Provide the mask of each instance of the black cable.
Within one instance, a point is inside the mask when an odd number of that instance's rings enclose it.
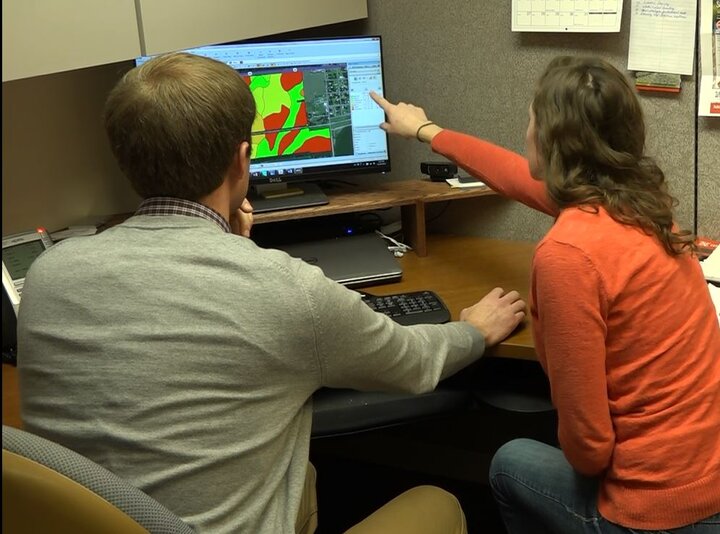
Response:
[[[383,223],[382,217],[378,214],[374,212],[363,212],[356,215],[357,220],[361,222],[367,222],[367,219],[372,219],[372,221],[376,227],[372,228],[377,231],[382,225],[382,221]]]
[[[444,214],[448,207],[450,203],[450,201],[445,201],[442,207],[438,213],[430,218],[426,219],[426,224],[434,221],[441,217]]]

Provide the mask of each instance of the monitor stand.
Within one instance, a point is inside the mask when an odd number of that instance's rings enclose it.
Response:
[[[248,194],[248,199],[252,205],[255,213],[260,213],[287,209],[307,207],[328,204],[329,200],[322,190],[317,184],[311,183],[304,183],[302,184],[265,184],[252,186]]]

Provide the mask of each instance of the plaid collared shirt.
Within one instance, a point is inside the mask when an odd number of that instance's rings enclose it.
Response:
[[[224,232],[231,233],[231,228],[228,222],[218,213],[214,210],[197,202],[170,197],[151,197],[142,202],[135,213],[135,215],[148,215],[152,216],[179,215],[195,217],[199,217],[213,222],[219,226]]]

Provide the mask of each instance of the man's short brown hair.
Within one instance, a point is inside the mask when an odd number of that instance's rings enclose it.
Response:
[[[257,110],[252,95],[242,76],[229,66],[215,60],[186,53],[173,53],[154,58],[128,72],[112,90],[106,102],[104,116],[105,125],[112,149],[120,167],[141,197],[164,196],[197,200],[218,188],[234,158],[238,145],[244,141],[251,142],[251,127]]]

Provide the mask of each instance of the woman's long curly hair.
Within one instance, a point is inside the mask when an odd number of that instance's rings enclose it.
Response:
[[[609,63],[598,58],[559,57],[551,62],[540,79],[532,104],[535,120],[536,141],[538,154],[544,163],[544,178],[549,196],[562,209],[571,205],[597,210],[601,205],[617,222],[638,227],[650,235],[656,235],[669,255],[677,255],[687,250],[695,251],[694,236],[688,231],[677,231],[674,226],[673,209],[678,201],[669,194],[664,174],[652,159],[644,155],[645,129],[641,107],[632,87],[624,76]]]

